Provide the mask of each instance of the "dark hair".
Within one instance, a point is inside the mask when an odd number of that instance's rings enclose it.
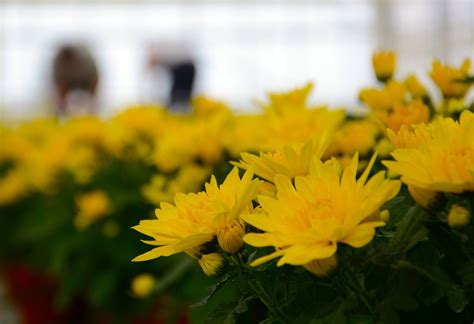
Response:
[[[88,49],[82,46],[74,45],[68,45],[60,48],[55,57],[53,63],[53,80],[60,96],[64,95],[72,90],[82,90],[94,93],[96,89],[98,81],[98,74],[97,67],[93,58]]]

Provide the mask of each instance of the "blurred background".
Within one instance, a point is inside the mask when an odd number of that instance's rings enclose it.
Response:
[[[227,101],[238,110],[253,110],[252,99],[260,98],[267,90],[285,90],[311,80],[315,81],[314,99],[319,102],[353,109],[357,104],[357,92],[361,87],[373,84],[370,58],[373,51],[381,48],[394,49],[399,57],[399,74],[414,70],[424,79],[433,57],[458,65],[464,57],[474,57],[474,0],[288,0],[284,1],[210,0],[174,0],[64,1],[18,0],[0,2],[0,109],[3,118],[20,118],[53,114],[55,106],[88,104],[81,91],[67,98],[61,96],[61,68],[67,71],[67,65],[82,59],[82,77],[72,83],[87,83],[75,87],[92,93],[100,114],[107,115],[130,104],[151,103],[170,104],[179,108],[182,100],[191,94],[201,93]]]

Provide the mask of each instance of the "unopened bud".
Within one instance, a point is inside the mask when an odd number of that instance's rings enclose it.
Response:
[[[314,274],[319,277],[324,277],[326,276],[333,270],[337,267],[337,259],[335,255],[332,256],[326,259],[314,260],[304,265],[303,267]]]
[[[210,277],[217,276],[221,272],[224,265],[225,261],[221,254],[217,253],[209,253],[211,254],[206,254],[201,257],[199,261],[199,264],[206,275]]]
[[[388,210],[384,210],[380,212],[380,217],[381,221],[385,222],[386,224],[390,219],[390,212]]]
[[[229,253],[235,253],[239,251],[243,245],[243,236],[245,233],[245,224],[241,221],[235,220],[219,230],[217,234],[217,239],[219,244],[223,250]]]
[[[384,52],[386,51],[380,51],[373,54],[372,60],[374,71],[378,80],[381,82],[386,82],[391,79],[396,67],[396,56],[394,52],[390,51]]]
[[[453,205],[450,210],[448,216],[448,223],[450,227],[455,228],[462,227],[468,224],[470,219],[470,212],[467,208],[457,205]]]

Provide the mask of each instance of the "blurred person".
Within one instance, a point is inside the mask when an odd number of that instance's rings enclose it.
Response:
[[[52,72],[56,103],[56,110],[59,115],[68,116],[82,114],[91,114],[96,112],[96,96],[99,77],[97,67],[94,59],[89,50],[84,45],[65,45],[60,47],[55,56],[53,62]]]
[[[169,94],[166,100],[169,107],[173,110],[184,110],[188,108],[193,91],[196,74],[196,65],[189,49],[184,43],[176,42],[163,42],[161,43],[152,45],[149,50],[148,65],[149,70],[154,74],[159,73],[159,70],[165,68],[169,76],[170,84]],[[158,92],[158,88],[154,91]]]

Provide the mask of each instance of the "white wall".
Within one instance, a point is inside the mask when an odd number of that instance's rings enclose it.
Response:
[[[145,74],[144,62],[147,45],[152,41],[181,39],[191,44],[199,65],[197,91],[229,101],[241,109],[252,109],[251,98],[261,98],[265,91],[291,88],[311,79],[316,82],[315,100],[333,105],[357,106],[357,89],[373,83],[370,67],[370,57],[373,50],[382,47],[393,48],[399,52],[401,73],[413,70],[425,74],[433,57],[439,57],[457,64],[465,56],[474,57],[474,0],[356,1],[288,1],[216,1],[106,2],[18,2],[8,1],[0,4],[0,103],[4,116],[40,114],[46,101],[49,82],[48,65],[56,47],[64,41],[80,40],[90,47],[97,59],[101,73],[100,98],[105,114],[129,104],[146,100],[148,79]]]

